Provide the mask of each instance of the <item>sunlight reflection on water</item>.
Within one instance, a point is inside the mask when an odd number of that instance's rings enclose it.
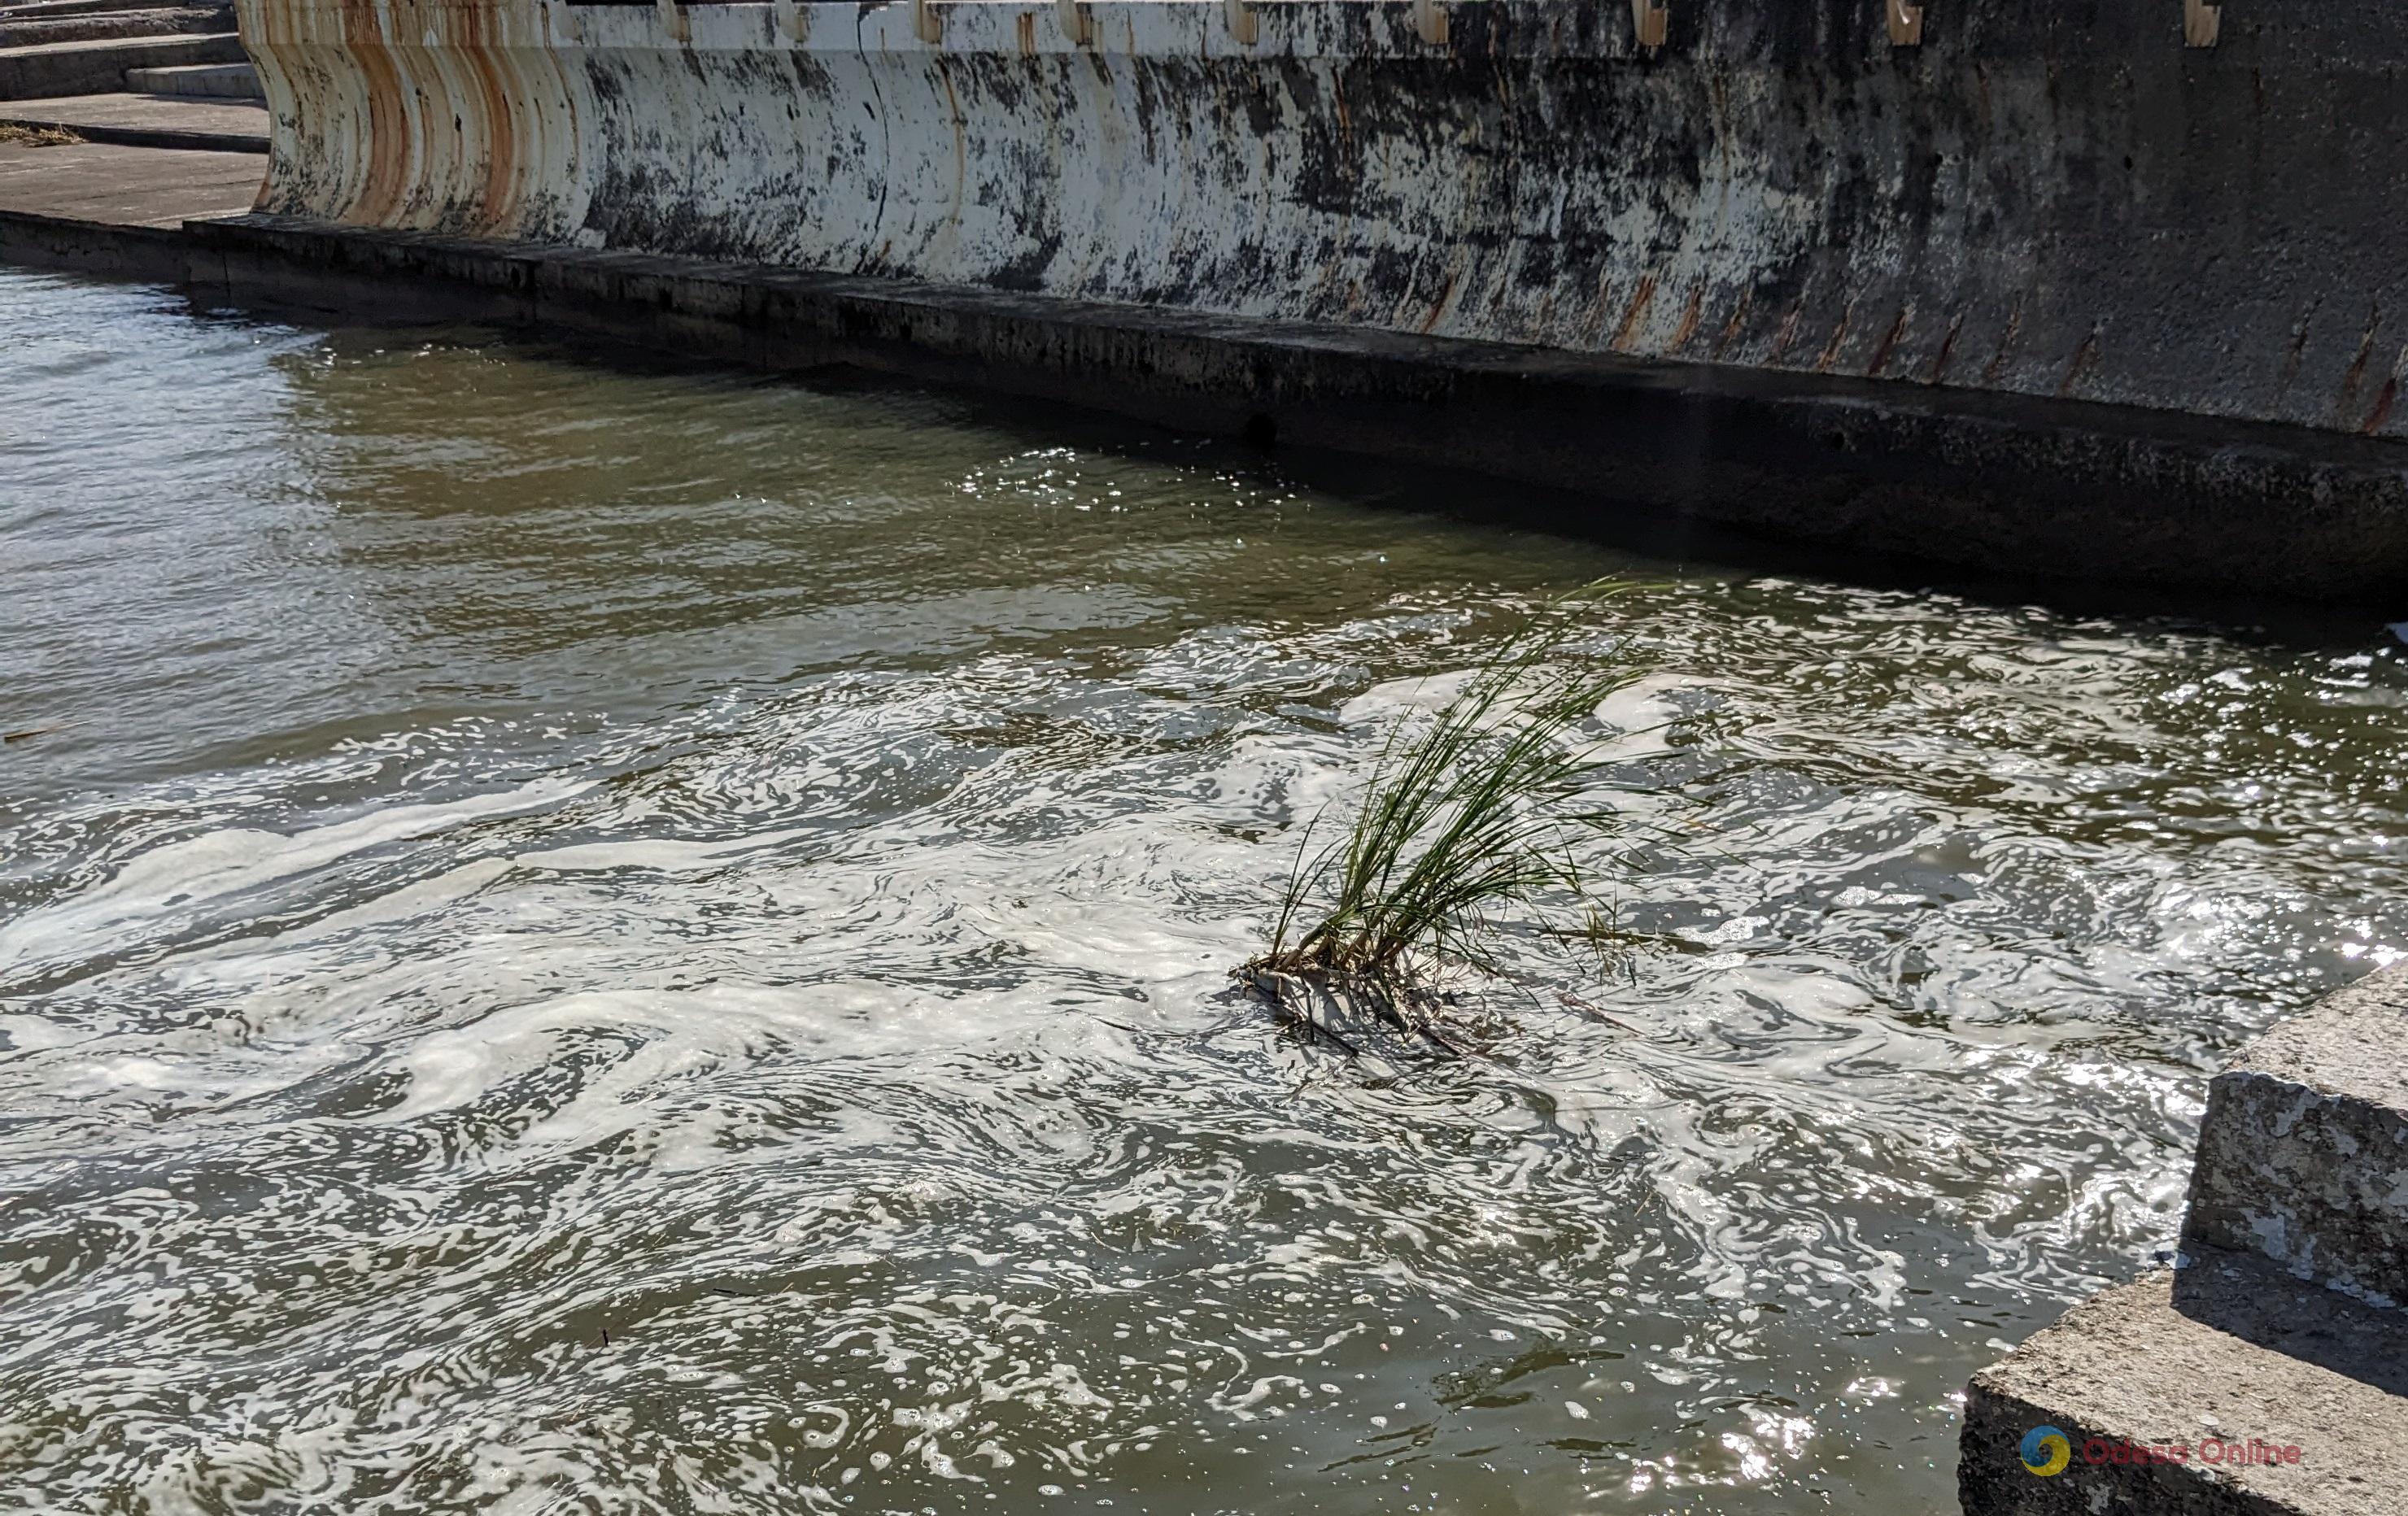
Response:
[[[1662,1510],[1927,1509],[1954,1498],[1955,1395],[1974,1367],[2172,1237],[2205,1074],[2251,1031],[2407,941],[2395,746],[2404,652],[2378,624],[2280,637],[1665,564],[1320,495],[1162,436],[1065,446],[952,398],[609,368],[474,336],[326,335],[191,316],[158,295],[0,273],[14,406],[0,436],[2,726],[58,729],[7,746],[0,820],[0,1461],[36,1504],[114,1509],[616,1509]],[[1688,839],[1616,883],[1631,961],[1523,997],[1498,1061],[1428,1065],[1385,1080],[1279,1037],[1225,978],[1259,940],[1301,822],[1361,774],[1389,717],[1474,660],[1516,606],[1613,570],[1653,586],[1599,612],[1656,670],[1607,706],[1616,805]]]

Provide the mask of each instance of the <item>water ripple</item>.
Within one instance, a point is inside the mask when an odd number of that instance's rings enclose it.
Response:
[[[0,336],[38,430],[0,435],[6,727],[57,729],[7,746],[0,841],[0,1451],[16,1497],[58,1509],[452,1511],[1052,1509],[1755,1511],[1939,1509],[1952,1498],[1956,1393],[1972,1368],[2172,1238],[2205,1077],[2252,1031],[2408,941],[2395,737],[2408,670],[2379,626],[2272,634],[1663,565],[1320,496],[1199,446],[1139,436],[1066,443],[950,399],[612,368],[465,334],[332,336],[187,317],[155,296],[0,274]],[[1628,958],[1505,994],[1497,1059],[1373,1068],[1288,1040],[1229,990],[1307,822],[1357,780],[1396,711],[1435,698],[1535,594],[1617,568],[1652,583],[1600,616],[1652,668],[1602,710],[1615,806],[1663,841],[1613,884]]]

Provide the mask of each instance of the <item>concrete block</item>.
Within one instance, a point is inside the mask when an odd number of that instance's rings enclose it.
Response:
[[[192,253],[187,238],[177,228],[112,223],[68,217],[53,217],[0,207],[0,264],[156,283],[182,282],[190,276]]]
[[[125,87],[133,93],[155,95],[252,100],[262,98],[262,87],[257,73],[248,63],[136,68],[126,71]]]
[[[2294,1275],[2380,1305],[2408,1303],[2408,965],[2371,976],[2274,1027],[2213,1080],[2200,1140],[2184,1237],[2185,1250],[2214,1248],[2260,1253]]]
[[[2408,1319],[2297,1280],[2255,1255],[2212,1252],[2093,1297],[1971,1381],[1966,1408],[1958,1491],[1967,1516],[2360,1516],[2401,1509],[2408,1475]],[[2024,1461],[2025,1440],[2042,1428],[2064,1437],[2062,1467],[2034,1473]],[[2047,1468],[2054,1443],[2034,1450]]]

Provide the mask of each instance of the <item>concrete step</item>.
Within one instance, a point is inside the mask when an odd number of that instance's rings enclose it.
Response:
[[[0,50],[52,43],[204,34],[223,29],[229,21],[226,13],[214,7],[127,8],[76,16],[14,20],[0,12]]]
[[[2408,965],[2329,995],[2256,1040],[2210,1083],[2176,1269],[2093,1297],[1971,1382],[1960,1447],[1960,1496],[1970,1516],[2070,1516],[2075,1512],[2333,1516],[2408,1508]],[[2237,1466],[2228,1449],[2237,1439],[2245,1449]]]
[[[18,4],[0,4],[0,24],[102,15],[121,11],[158,8],[162,0],[27,0]],[[222,9],[231,17],[231,6],[211,7]],[[233,29],[230,21],[225,28],[212,27],[208,30]]]
[[[125,74],[131,69],[246,62],[238,35],[228,32],[211,35],[191,35],[116,40],[55,43],[0,51],[0,101],[110,93],[123,89]]]
[[[2348,1516],[2399,1509],[2408,1470],[2408,1319],[2300,1280],[2254,1254],[2210,1251],[2089,1299],[1972,1380],[1966,1404],[1958,1495],[1968,1516]]]
[[[133,68],[125,74],[126,88],[132,93],[162,96],[253,100],[262,99],[264,93],[256,70],[248,63]]]
[[[15,4],[0,4],[0,23],[88,16],[122,11],[158,8],[162,0],[22,0]],[[220,11],[227,18],[225,25],[208,27],[208,31],[234,30],[231,4],[218,4],[196,0],[207,7]]]
[[[2209,1087],[2184,1234],[2184,1248],[2254,1251],[2294,1275],[2380,1305],[2408,1304],[2408,965],[2368,977],[2281,1023],[2248,1047]]]
[[[247,101],[183,98],[121,93],[102,95],[61,97],[0,105],[0,122],[34,128],[61,127],[90,142],[135,147],[203,151],[262,153],[268,151],[268,117],[263,104]]]

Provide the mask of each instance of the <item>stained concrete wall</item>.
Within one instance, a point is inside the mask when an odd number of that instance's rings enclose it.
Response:
[[[1880,0],[1671,0],[1666,45],[1642,49],[1622,1],[1484,0],[1443,6],[1445,41],[1407,4],[1312,1],[1254,7],[1249,43],[1223,3],[932,4],[924,38],[910,5],[574,6],[540,0],[239,0],[243,30],[274,107],[274,164],[263,209],[364,224],[669,252],[1482,339],[2114,402],[2392,436],[2407,436],[2408,265],[2386,233],[2408,215],[2408,8],[2387,0],[2224,7],[2217,48],[2185,48],[2183,0],[1953,0],[1927,10],[1920,47],[1892,46]]]

